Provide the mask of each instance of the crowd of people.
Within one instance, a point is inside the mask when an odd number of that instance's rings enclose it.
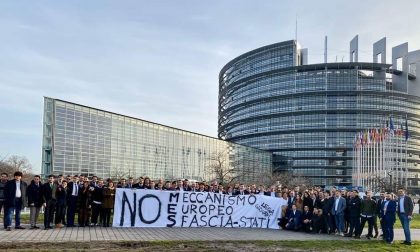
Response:
[[[279,225],[282,229],[312,233],[332,234],[360,239],[367,221],[368,227],[366,239],[379,238],[379,227],[382,231],[381,237],[388,243],[392,243],[394,235],[393,228],[397,214],[404,230],[405,238],[404,244],[411,245],[411,241],[409,224],[413,215],[414,203],[403,188],[398,189],[398,197],[391,192],[381,192],[379,197],[373,197],[372,192],[368,191],[360,198],[357,190],[352,191],[338,190],[335,186],[326,191],[320,187],[313,187],[309,189],[301,190],[299,186],[290,188],[276,184],[272,186],[235,184],[225,186],[214,181],[210,183],[184,180],[168,181],[161,179],[156,181],[146,177],[122,179],[115,181],[108,179],[104,180],[95,176],[89,177],[81,175],[67,176],[60,176],[49,175],[47,181],[43,183],[40,176],[36,175],[29,185],[22,181],[22,172],[14,172],[14,179],[9,179],[6,173],[1,174],[0,185],[0,211],[4,207],[4,229],[11,232],[12,218],[14,213],[16,229],[24,229],[20,221],[20,212],[25,207],[29,207],[30,213],[30,229],[38,229],[37,223],[42,207],[44,211],[44,229],[58,228],[80,226],[78,227],[97,226],[110,227],[115,198],[116,188],[124,188],[175,191],[188,191],[222,193],[229,195],[239,195],[258,194],[273,197],[280,197],[285,203],[281,210],[282,215],[278,217]],[[77,223],[74,222],[77,214]]]

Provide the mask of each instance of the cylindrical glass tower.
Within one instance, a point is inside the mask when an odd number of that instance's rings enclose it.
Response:
[[[223,139],[273,152],[275,171],[289,171],[309,177],[315,185],[351,185],[353,144],[356,133],[362,130],[382,127],[391,116],[397,128],[404,124],[407,115],[410,136],[408,147],[409,155],[407,159],[409,166],[408,186],[415,190],[419,189],[420,159],[420,94],[411,94],[394,90],[391,76],[402,72],[392,70],[391,65],[376,63],[330,63],[303,65],[305,54],[296,41],[292,40],[266,46],[246,53],[230,61],[221,71],[219,77],[219,118],[218,125],[219,137]]]

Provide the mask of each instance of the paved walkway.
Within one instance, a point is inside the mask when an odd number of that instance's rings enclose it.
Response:
[[[17,242],[22,241],[39,242],[92,241],[134,241],[177,240],[279,240],[334,240],[341,239],[345,240],[350,239],[331,235],[319,235],[309,234],[279,230],[259,229],[223,228],[110,228],[94,227],[76,228],[67,228],[47,230],[31,230],[27,229],[23,230],[13,230],[10,232],[0,229],[0,242]],[[399,229],[395,231],[395,240],[404,240],[403,230]],[[412,238],[416,240],[420,240],[420,229],[410,231]]]

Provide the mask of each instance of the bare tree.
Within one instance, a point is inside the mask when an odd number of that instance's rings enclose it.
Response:
[[[372,190],[377,192],[381,191],[390,192],[395,192],[399,189],[398,188],[404,187],[398,180],[389,173],[388,176],[390,177],[385,177],[377,176],[377,175],[373,177],[372,176],[371,183],[373,186]]]
[[[129,174],[125,169],[118,167],[119,168],[112,169],[111,174],[111,178],[117,181],[119,181],[123,178],[127,178],[129,175]]]
[[[221,151],[210,154],[209,158],[210,162],[208,168],[212,178],[213,176],[219,183],[224,184],[229,184],[237,180],[241,177],[242,173],[238,166],[236,162],[229,160],[229,156],[227,152]]]
[[[22,180],[28,183],[33,179],[32,166],[29,161],[26,157],[13,155],[8,158],[4,157],[0,158],[0,172],[3,173],[7,173],[11,178],[15,172],[19,171],[23,173],[23,177]]]
[[[276,184],[277,185],[285,186],[289,188],[293,188],[297,186],[298,186],[303,190],[312,187],[312,183],[309,178],[306,177],[299,173],[294,173],[286,171],[284,172],[279,172],[275,173],[270,176],[267,174],[268,183],[272,185]]]

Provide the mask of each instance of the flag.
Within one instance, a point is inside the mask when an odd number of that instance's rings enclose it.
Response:
[[[405,126],[405,133],[404,131],[405,135],[405,139],[407,142],[409,137],[408,126],[407,117],[406,115]]]
[[[394,125],[392,119],[392,117],[390,117],[389,128],[390,126],[390,133],[393,137],[394,133],[394,128],[395,130]]]

